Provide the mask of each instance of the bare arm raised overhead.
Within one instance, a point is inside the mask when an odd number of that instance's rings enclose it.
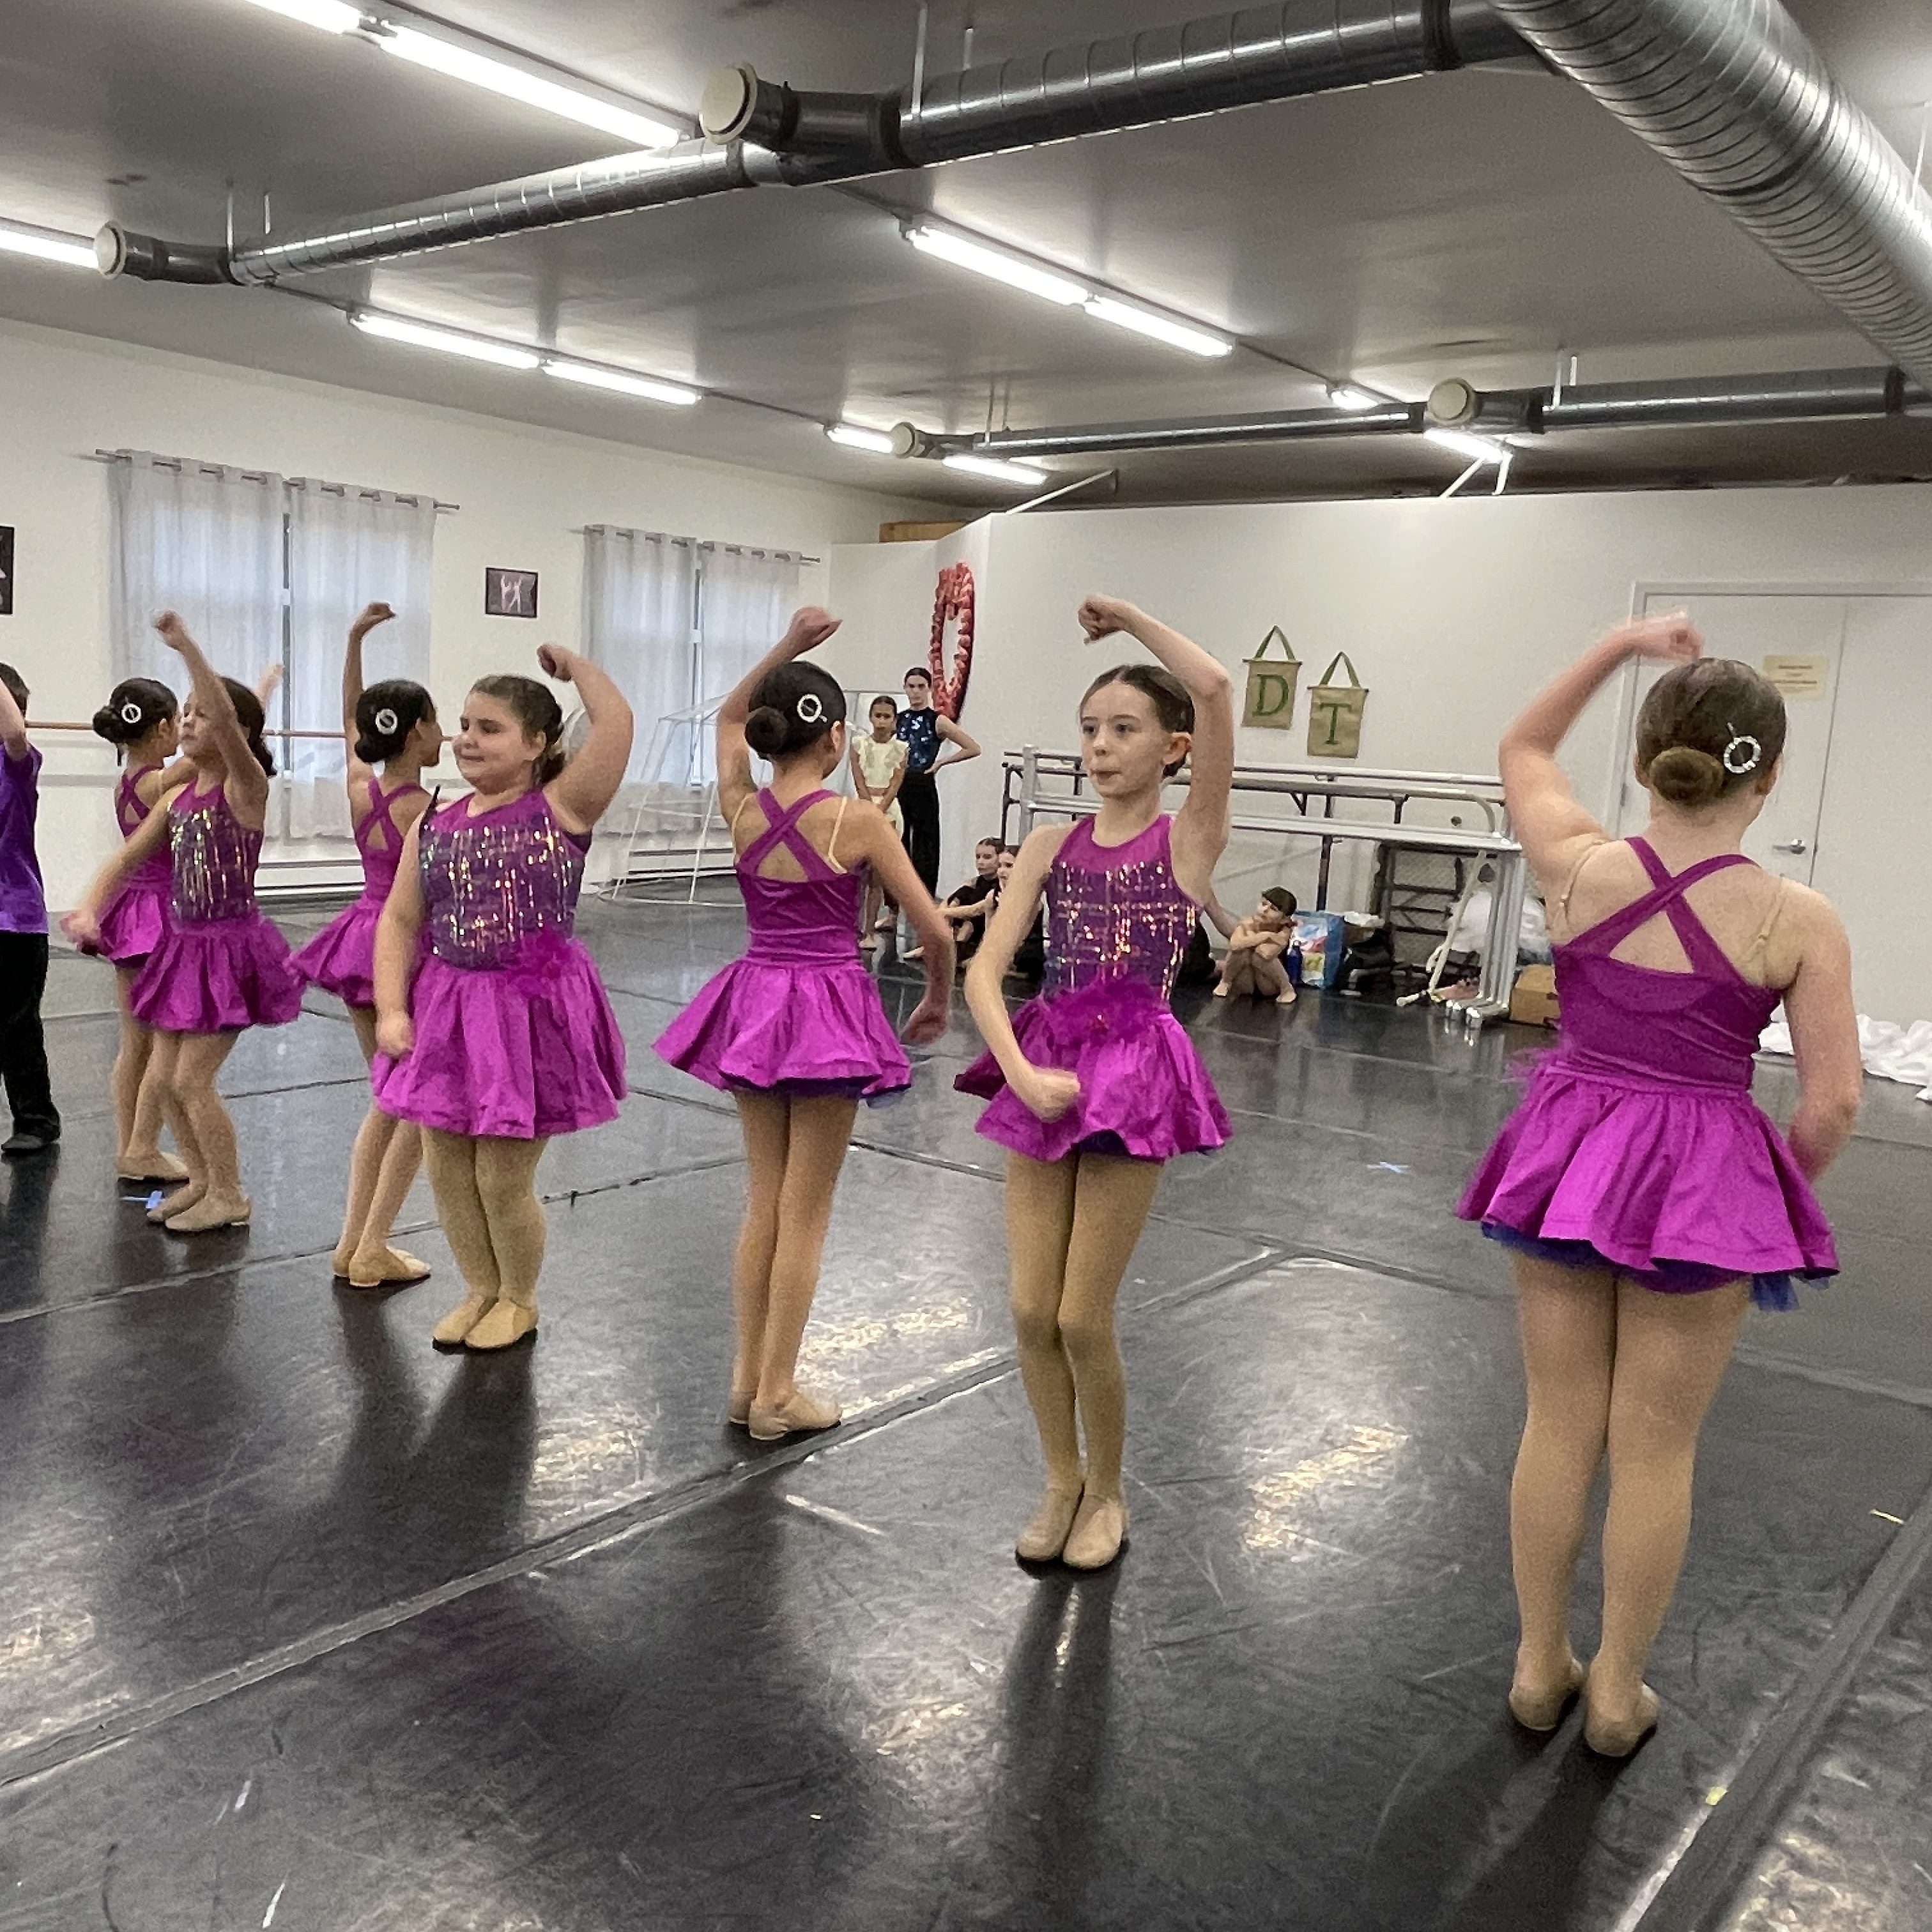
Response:
[[[588,739],[556,778],[544,788],[546,796],[568,830],[588,832],[608,808],[622,782],[629,760],[634,734],[634,715],[628,701],[606,672],[589,659],[553,644],[541,647],[538,662],[548,676],[575,685],[590,725]]]

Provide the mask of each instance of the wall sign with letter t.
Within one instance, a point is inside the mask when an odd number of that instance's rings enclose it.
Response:
[[[534,572],[491,568],[486,569],[485,610],[488,615],[534,619],[538,616],[538,574]]]

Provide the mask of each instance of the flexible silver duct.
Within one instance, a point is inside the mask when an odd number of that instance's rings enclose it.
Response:
[[[1932,384],[1932,203],[1897,154],[1834,80],[1820,56],[1777,0],[1493,0],[1497,10],[1552,64],[1584,87],[1694,186],[1715,199],[1780,262],[1797,274],[1921,382]]]
[[[110,226],[98,243],[104,273],[152,280],[257,284],[769,183],[800,185],[848,179],[1095,133],[1526,54],[1522,44],[1482,0],[1294,0],[932,79],[916,104],[902,92],[876,95],[800,93],[761,80],[749,68],[722,70],[706,88],[701,118],[709,138],[536,176],[379,212],[310,236],[253,242],[230,252],[209,244],[176,244]]]
[[[1900,370],[1881,368],[1690,380],[1566,386],[1559,396],[1549,388],[1484,392],[1457,379],[1438,385],[1426,406],[1392,403],[1372,411],[1352,413],[1336,409],[995,432],[958,440],[955,446],[990,455],[1034,457],[1184,448],[1351,436],[1413,434],[1436,425],[1496,434],[1694,425],[1714,427],[1774,422],[1877,418],[1932,406],[1932,392],[1906,381]]]

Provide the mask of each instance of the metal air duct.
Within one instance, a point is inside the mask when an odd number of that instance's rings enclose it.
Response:
[[[1932,202],[1879,131],[1843,92],[1817,52],[1777,0],[1493,0],[1497,10],[1552,64],[1590,92],[1693,185],[1716,200],[1780,262],[1798,275],[1922,383],[1932,384]]]
[[[1484,0],[1292,0],[931,79],[915,102],[904,89],[878,95],[802,93],[762,80],[748,67],[722,70],[706,88],[701,118],[709,139],[578,166],[382,212],[308,236],[252,242],[228,252],[206,244],[184,248],[110,226],[99,242],[104,272],[143,279],[256,284],[767,184],[797,186],[836,182],[1490,61],[1525,56],[1526,49]]]

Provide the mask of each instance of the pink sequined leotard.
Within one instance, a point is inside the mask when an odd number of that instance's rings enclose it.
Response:
[[[99,953],[122,968],[136,968],[158,944],[166,926],[171,888],[172,864],[168,848],[166,844],[140,864],[121,884],[100,914]],[[115,803],[117,824],[124,841],[133,836],[146,821],[150,809],[140,801],[138,788],[140,780],[160,766],[151,766],[124,770],[116,782]]]
[[[292,968],[286,942],[260,911],[254,886],[264,833],[238,820],[219,782],[206,792],[193,782],[176,792],[170,802],[171,898],[166,928],[140,970],[130,990],[129,1007],[136,1018],[161,1031],[214,1034],[292,1021],[299,1010],[302,984]]]
[[[1106,848],[1094,840],[1092,820],[1082,820],[1066,834],[1054,860],[1046,886],[1046,962],[1042,993],[1014,1015],[1015,1036],[1030,1062],[1073,1072],[1081,1084],[1078,1100],[1058,1121],[1042,1122],[1009,1088],[992,1054],[985,1053],[955,1082],[959,1090],[989,1099],[977,1128],[986,1136],[1034,1160],[1054,1161],[1078,1149],[1157,1160],[1222,1146],[1229,1136],[1228,1120],[1198,1054],[1168,1004],[1175,974],[1199,911],[1174,877],[1170,849],[1171,820],[1163,814],[1126,844]]]
[[[566,830],[540,790],[485,812],[472,814],[468,799],[424,816],[418,833],[424,919],[410,1007],[415,1043],[404,1060],[377,1054],[371,1073],[377,1102],[386,1112],[438,1130],[474,1137],[547,1138],[614,1119],[626,1088],[626,1046],[594,963],[573,931],[589,837]]]

